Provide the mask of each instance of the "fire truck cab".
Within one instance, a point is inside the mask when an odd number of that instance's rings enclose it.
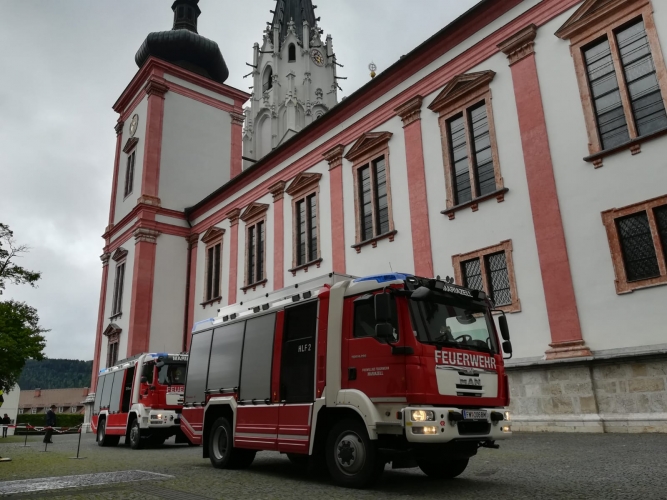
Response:
[[[169,437],[177,435],[177,442],[188,442],[180,429],[180,416],[188,358],[187,354],[149,353],[138,355],[121,361],[111,367],[100,370],[97,383],[91,425],[92,429],[97,435],[98,446],[115,446],[119,443],[120,437],[125,436],[125,444],[135,449],[139,449],[145,445],[159,446]]]
[[[508,382],[504,371],[503,354],[512,351],[505,316],[497,316],[504,343],[498,337],[492,313],[494,306],[484,292],[460,287],[446,281],[395,273],[358,279],[334,274],[273,293],[261,299],[222,308],[217,317],[195,325],[192,338],[181,425],[189,440],[203,446],[203,454],[217,468],[244,468],[251,464],[258,449],[283,452],[296,464],[326,470],[342,486],[364,488],[376,482],[388,462],[395,468],[420,467],[429,477],[450,478],[460,475],[480,447],[498,448],[497,441],[511,437]]]

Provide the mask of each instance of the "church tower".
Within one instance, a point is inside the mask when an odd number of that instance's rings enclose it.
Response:
[[[261,46],[257,42],[253,49],[253,90],[249,108],[245,110],[246,115],[243,142],[245,158],[257,161],[293,136],[337,104],[336,56],[333,51],[332,39],[329,34],[324,41],[314,12],[316,7],[311,0],[277,0],[273,21],[267,26]],[[250,166],[252,162],[245,160],[244,168]]]

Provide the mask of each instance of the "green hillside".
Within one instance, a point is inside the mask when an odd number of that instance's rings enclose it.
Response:
[[[92,369],[92,361],[88,361],[61,359],[46,359],[41,361],[28,360],[22,372],[18,382],[21,390],[28,390],[37,388],[46,389],[57,389],[87,387],[90,386]]]

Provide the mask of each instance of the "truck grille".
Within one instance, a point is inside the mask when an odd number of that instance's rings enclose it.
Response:
[[[485,435],[490,432],[491,424],[487,422],[482,421],[478,422],[474,421],[461,421],[457,423],[459,435]]]

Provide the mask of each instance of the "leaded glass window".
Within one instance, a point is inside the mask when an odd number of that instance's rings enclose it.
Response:
[[[500,252],[486,256],[486,264],[490,285],[490,294],[496,306],[508,305],[512,303],[511,289],[505,252]]]
[[[360,238],[362,242],[372,237],[373,229],[372,199],[370,171],[370,166],[366,166],[358,170],[359,197],[360,213]]]
[[[121,314],[122,309],[124,282],[125,266],[125,262],[117,264],[115,274],[114,289],[112,303],[112,317]]]
[[[207,271],[206,288],[206,293],[205,300],[210,301],[221,296],[220,278],[221,272],[221,242],[208,248],[206,252],[206,266]]]
[[[629,281],[635,281],[655,277],[660,275],[659,267],[650,227],[648,219],[647,212],[643,211],[616,220],[623,257],[627,279]]]
[[[482,291],[484,290],[481,264],[479,258],[474,259],[463,262],[464,278],[464,287]]]
[[[133,185],[135,165],[136,151],[134,151],[128,156],[127,160],[126,171],[124,193],[124,197],[126,197],[133,192]]]

